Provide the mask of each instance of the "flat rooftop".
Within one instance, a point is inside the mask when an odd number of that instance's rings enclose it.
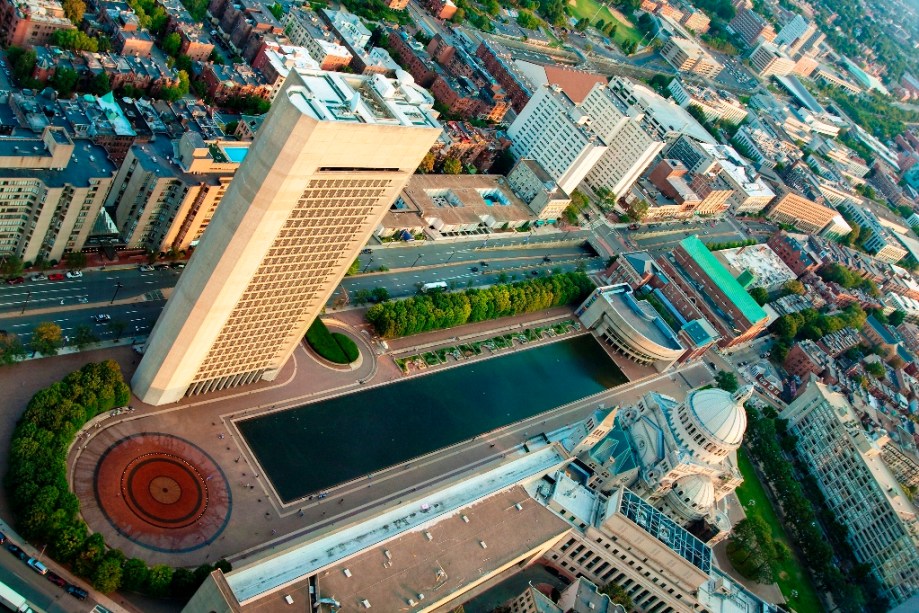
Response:
[[[431,526],[494,494],[514,487],[523,481],[545,473],[561,464],[566,458],[556,446],[548,446],[541,449],[413,501],[336,531],[296,545],[271,557],[233,571],[226,576],[227,583],[237,601],[246,605],[257,605],[257,598],[284,587],[294,589],[297,582],[304,581],[312,574],[342,562],[407,533]],[[392,611],[401,609],[405,605],[392,609],[384,607],[379,610]]]
[[[427,92],[403,76],[402,80],[390,79],[378,74],[372,76],[354,75],[316,70],[293,70],[286,83],[285,94],[300,111],[318,120],[373,124],[441,128],[432,111],[433,99]]]
[[[680,245],[708,276],[712,281],[734,304],[752,324],[767,318],[767,314],[729,272],[712,254],[696,235],[681,240]]]
[[[519,559],[521,555],[568,532],[570,525],[530,497],[525,489],[518,485],[507,491],[496,494],[460,510],[425,529],[410,531],[383,546],[369,548],[356,557],[330,568],[317,581],[320,595],[340,602],[343,610],[358,610],[365,600],[375,609],[392,612],[413,609],[412,601],[420,606],[428,605],[427,601],[441,600],[461,592],[481,578]]]
[[[479,223],[486,217],[492,217],[497,225],[507,222],[518,222],[536,217],[531,210],[513,192],[500,175],[413,175],[401,193],[402,199],[409,209],[414,208],[424,218],[437,218],[447,225]]]

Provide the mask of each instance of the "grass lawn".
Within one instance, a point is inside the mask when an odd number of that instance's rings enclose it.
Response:
[[[741,448],[737,453],[739,467],[744,479],[743,484],[735,490],[747,516],[761,516],[771,528],[773,540],[781,541],[791,548],[792,544],[775,512],[753,467],[745,449]],[[792,548],[792,556],[790,560],[775,565],[774,569],[779,587],[791,607],[799,613],[818,613],[823,610],[809,576],[800,565],[799,561]],[[797,598],[792,598],[791,593],[793,589],[798,592]]]
[[[633,40],[637,43],[641,40],[642,36],[636,28],[623,23],[612,14],[605,5],[600,4],[597,0],[575,0],[575,4],[569,4],[569,8],[573,16],[579,19],[585,17],[589,19],[592,24],[601,18],[607,23],[612,21],[618,24],[614,38],[614,42],[621,47],[621,44],[627,40]]]

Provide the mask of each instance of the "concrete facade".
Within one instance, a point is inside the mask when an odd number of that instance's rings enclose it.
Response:
[[[179,401],[186,393],[195,394],[275,378],[399,192],[441,131],[430,112],[433,102],[428,94],[414,85],[396,83],[381,76],[353,77],[319,71],[292,72],[268,115],[215,216],[213,225],[196,251],[153,331],[133,382],[134,392],[145,402],[156,405]]]

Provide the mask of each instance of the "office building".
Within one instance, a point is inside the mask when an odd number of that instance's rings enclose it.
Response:
[[[557,604],[531,584],[525,591],[505,605],[511,613],[628,613],[621,605],[612,603],[608,596],[597,592],[597,586],[580,577],[561,592]]]
[[[696,235],[685,239],[667,256],[660,258],[658,262],[667,278],[693,300],[695,305],[722,336],[719,346],[723,348],[733,346],[754,338],[766,327],[768,320],[767,314],[722,264],[712,254]]]
[[[847,398],[812,378],[803,393],[779,413],[781,418],[788,420],[789,432],[796,436],[796,447],[805,465],[809,466],[824,496],[830,512],[847,528],[848,539],[857,560],[871,566],[872,571],[883,587],[884,594],[894,606],[906,600],[919,591],[919,521],[917,510],[882,460],[882,451],[869,439]]]
[[[518,159],[524,157],[533,159],[543,167],[562,190],[569,194],[576,188],[608,148],[600,136],[591,128],[592,119],[586,110],[576,105],[559,86],[543,86],[530,100],[508,129],[508,136],[512,142],[511,151]]]
[[[771,23],[754,11],[742,8],[737,11],[735,16],[729,23],[729,27],[734,30],[747,46],[752,47],[764,41],[769,42],[775,41],[776,33]]]
[[[30,48],[35,46],[46,45],[50,42],[55,31],[66,29],[75,29],[75,27],[65,15],[62,5],[56,0],[1,0],[0,5],[0,42],[5,46],[16,46]]]
[[[762,78],[766,78],[772,76],[785,76],[792,73],[797,63],[783,51],[774,44],[769,42],[762,42],[753,50],[749,57],[751,66],[756,74]]]
[[[354,76],[318,71],[291,73],[222,200],[213,220],[154,328],[133,381],[134,392],[145,403],[159,405],[177,401],[187,394],[198,394],[262,380],[273,381],[389,207],[440,133],[440,127],[431,112],[433,101],[425,91],[406,80],[392,81],[382,76]]]
[[[691,106],[695,107],[702,111],[706,119],[712,122],[720,120],[735,124],[741,123],[748,114],[746,107],[735,97],[723,91],[719,92],[707,87],[702,87],[684,82],[675,77],[669,82],[668,89],[677,103],[684,108]]]
[[[682,356],[685,350],[674,332],[650,303],[635,296],[629,286],[625,283],[596,288],[578,308],[575,313],[587,329],[591,330],[599,339],[618,353],[637,363],[653,367],[660,372],[667,369]]]
[[[559,218],[571,202],[571,198],[559,187],[548,173],[534,160],[522,157],[507,176],[507,183],[516,196],[525,202],[538,219],[551,221]]]
[[[40,135],[2,137],[0,141],[0,197],[3,213],[0,223],[0,255],[16,255],[26,262],[61,260],[66,252],[78,252],[83,248],[108,194],[115,168],[102,147],[85,141],[74,142],[63,128],[45,126]]]
[[[237,168],[248,152],[250,142],[218,141],[206,142],[198,132],[187,132],[175,143],[162,139],[133,146],[115,177],[106,205],[115,209],[115,221],[123,242],[130,248],[140,248],[156,252],[181,251],[197,245],[215,212]]]
[[[677,70],[683,72],[688,72],[712,79],[720,73],[723,67],[717,60],[691,40],[679,37],[671,37],[664,45],[660,52],[664,59]]]
[[[866,206],[849,201],[839,207],[849,215],[854,222],[861,226],[862,230],[871,229],[871,237],[863,243],[863,248],[877,259],[894,264],[907,256],[908,252],[895,237],[892,231],[885,227],[874,213]]]
[[[586,176],[587,183],[594,189],[602,188],[618,196],[625,195],[638,178],[648,167],[664,146],[664,142],[642,125],[644,114],[640,108],[631,108],[608,85],[596,84],[591,89],[580,106],[591,117],[591,127],[609,147]]]
[[[810,37],[816,30],[816,25],[800,15],[795,15],[793,19],[786,23],[779,31],[774,41],[776,45],[787,45],[792,43],[802,37]]]
[[[837,211],[817,203],[791,190],[785,192],[768,208],[766,216],[775,222],[792,225],[805,232],[813,234],[821,233],[825,228],[832,227],[831,233],[838,237],[847,235],[851,230],[845,222],[841,222],[849,230],[844,230],[837,217],[841,217]]]

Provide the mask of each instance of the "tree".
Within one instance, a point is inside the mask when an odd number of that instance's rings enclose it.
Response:
[[[58,93],[61,98],[70,98],[75,90],[79,77],[78,72],[66,67],[58,67],[48,84]]]
[[[127,323],[120,319],[116,319],[109,324],[109,328],[112,332],[114,337],[113,341],[118,342],[122,337],[128,326]]]
[[[906,317],[906,313],[901,310],[896,310],[888,316],[888,320],[889,324],[894,326],[898,326],[903,323]]]
[[[99,341],[98,337],[96,337],[91,328],[87,324],[82,324],[77,326],[74,332],[74,346],[81,351],[86,347],[91,344]]]
[[[160,47],[164,53],[171,57],[177,57],[181,46],[181,38],[177,32],[172,32],[163,38]]]
[[[165,565],[156,565],[149,569],[147,581],[146,590],[150,595],[157,597],[162,597],[168,594],[172,581],[173,569]]]
[[[610,583],[599,589],[600,593],[607,595],[613,603],[621,605],[626,611],[630,611],[634,609],[634,604],[628,592],[621,586],[615,583]]]
[[[172,596],[181,599],[186,600],[192,596],[197,586],[195,576],[193,572],[184,568],[177,568],[173,573],[171,584],[171,592]]]
[[[56,354],[62,342],[62,332],[60,326],[52,322],[44,322],[38,324],[33,330],[31,342],[33,353],[40,353],[45,356],[51,356]]]
[[[765,288],[761,287],[754,287],[747,291],[753,299],[760,305],[766,304],[769,300],[769,293]]]
[[[358,273],[360,269],[360,263],[359,259],[355,259],[348,269],[345,274],[347,276],[352,276]]]
[[[22,259],[13,255],[9,255],[0,257],[0,275],[7,277],[16,277],[20,276],[24,268],[24,263]]]
[[[418,167],[415,173],[424,174],[428,174],[433,172],[435,164],[436,158],[432,152],[427,152]]]
[[[89,92],[98,96],[103,96],[111,91],[111,84],[109,75],[103,71],[93,77],[89,84],[88,89]]]
[[[461,174],[463,169],[462,164],[459,159],[453,157],[449,157],[445,159],[443,166],[443,173],[453,175]]]
[[[800,281],[792,279],[794,280],[790,280],[783,285],[783,294],[786,295],[794,294],[799,295],[804,295],[806,290],[803,284]]]
[[[99,49],[99,39],[92,37],[81,31],[73,29],[56,30],[52,35],[51,40],[52,44],[68,50],[97,52]]]
[[[352,296],[351,300],[354,304],[361,305],[366,304],[371,301],[372,297],[371,291],[367,289],[360,289],[355,292]]]
[[[580,32],[584,32],[590,26],[590,22],[588,18],[585,17],[578,20],[574,26],[576,31]]]
[[[69,252],[63,257],[69,269],[81,269],[85,267],[87,263],[87,256],[81,252]]]
[[[79,26],[82,22],[86,10],[86,6],[83,0],[63,0],[62,5],[65,15],[75,26]]]
[[[718,387],[728,392],[732,393],[736,391],[739,386],[737,378],[733,372],[725,371],[720,371],[715,375],[715,380]]]
[[[886,370],[883,364],[879,362],[869,362],[864,365],[865,371],[877,378],[885,378]]]
[[[127,591],[138,592],[146,588],[149,578],[150,573],[146,563],[142,559],[132,558],[125,563],[122,572],[122,588]]]
[[[452,17],[451,21],[457,24],[462,24],[466,17],[466,12],[463,8],[458,8]]]
[[[13,334],[0,333],[0,365],[8,365],[13,364],[24,358],[27,353],[24,346],[19,337]]]
[[[385,287],[375,287],[371,292],[373,302],[378,303],[382,303],[387,301],[390,299],[390,295],[388,291]]]
[[[106,594],[116,591],[121,585],[123,571],[122,566],[124,556],[117,550],[113,550],[106,553],[96,567],[91,579],[94,588],[99,591]]]

